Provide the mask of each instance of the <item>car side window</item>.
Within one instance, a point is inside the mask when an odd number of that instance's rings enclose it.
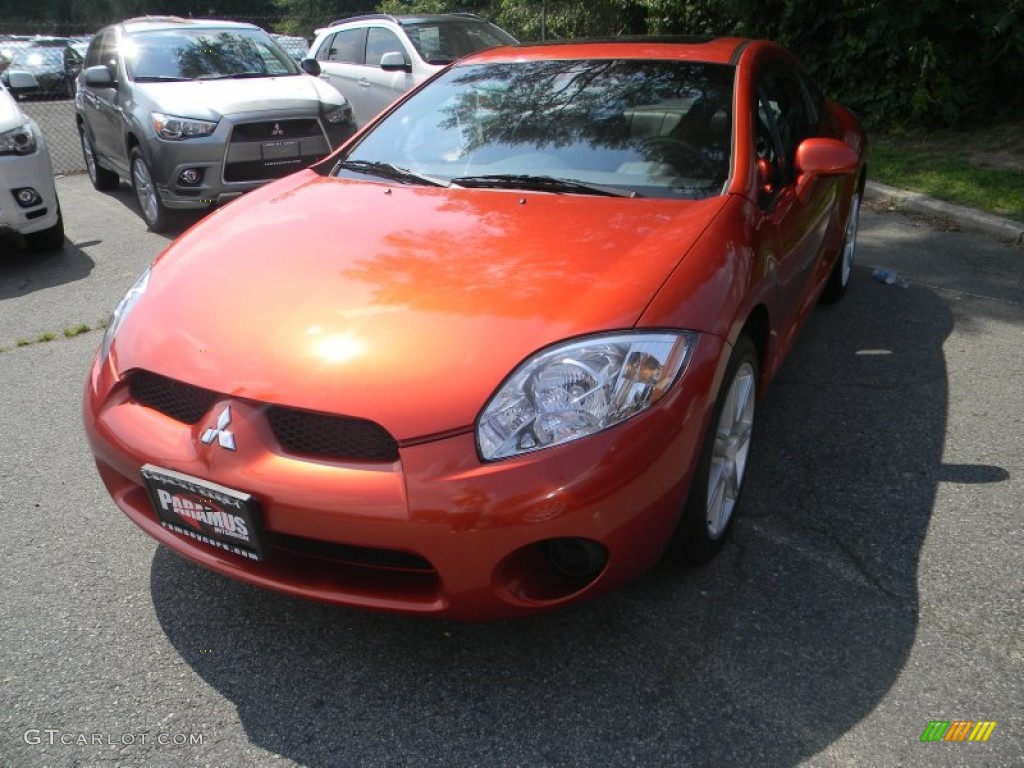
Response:
[[[805,139],[817,134],[817,119],[812,115],[805,91],[795,71],[786,65],[774,64],[765,68],[758,79],[759,92],[762,100],[758,120],[766,120],[776,136],[781,155],[776,161],[781,183],[788,184],[795,176],[794,164],[797,146]]]
[[[333,38],[326,42],[321,50],[325,52],[322,61],[341,63],[362,63],[362,43],[365,30],[361,28],[342,30],[336,33]]]
[[[337,35],[333,34],[326,37],[314,54],[314,58],[319,61],[329,61],[333,43]]]
[[[385,54],[391,52],[398,52],[402,54],[406,62],[410,61],[404,46],[396,35],[388,29],[380,27],[370,27],[367,34],[366,51],[366,62],[367,66],[379,67],[381,58]]]

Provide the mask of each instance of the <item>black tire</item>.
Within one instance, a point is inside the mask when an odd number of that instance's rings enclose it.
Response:
[[[84,124],[79,124],[80,139],[82,151],[90,181],[94,189],[101,191],[111,191],[117,188],[120,180],[118,174],[102,167],[96,158],[91,142]]]
[[[32,252],[41,252],[54,251],[63,249],[65,242],[65,236],[62,216],[58,200],[57,207],[57,220],[53,227],[24,235],[27,246]]]
[[[820,297],[822,303],[835,303],[842,299],[848,288],[855,256],[856,244],[862,195],[859,186],[852,199],[844,235],[844,240],[832,271]]]
[[[131,173],[131,182],[140,209],[140,213],[150,230],[156,233],[166,232],[172,225],[172,212],[163,205],[149,166],[144,157],[140,148],[136,146],[131,151],[129,158],[129,165]]]
[[[679,561],[694,564],[707,562],[720,550],[732,529],[744,477],[749,463],[755,406],[758,389],[759,361],[755,346],[747,336],[740,336],[734,346],[712,414],[681,518],[670,547],[670,554]]]

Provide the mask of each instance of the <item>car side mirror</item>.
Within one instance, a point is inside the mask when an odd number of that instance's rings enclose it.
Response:
[[[320,75],[322,70],[318,61],[313,58],[303,58],[299,63],[300,68],[306,73],[315,77]]]
[[[105,65],[98,65],[86,68],[84,79],[86,85],[95,87],[108,88],[115,86],[114,78],[110,70]]]
[[[823,176],[833,176],[850,175],[856,172],[860,163],[859,155],[848,145],[838,139],[822,138],[810,138],[802,142],[797,148],[795,160],[796,180],[796,192],[801,202],[806,202],[817,178]]]
[[[396,51],[392,51],[383,54],[380,60],[380,69],[387,71],[402,71],[411,72],[411,65],[407,64],[404,54]]]

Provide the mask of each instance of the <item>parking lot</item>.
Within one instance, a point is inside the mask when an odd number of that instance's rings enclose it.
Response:
[[[602,599],[516,622],[470,625],[369,614],[292,600],[226,580],[162,550],[119,513],[98,479],[82,433],[79,406],[86,371],[102,331],[63,335],[82,323],[94,329],[169,238],[146,232],[127,186],[112,194],[94,192],[83,174],[57,179],[69,243],[63,253],[39,257],[0,243],[0,376],[4,400],[0,424],[0,764],[16,766],[620,766],[1024,766],[1024,536],[1024,253],[1013,247],[877,209],[864,212],[857,266],[845,301],[816,310],[760,407],[748,485],[732,542],[711,565],[688,571],[666,563],[639,581]],[[923,743],[922,732],[933,721],[996,721],[987,743]],[[871,267],[885,267],[906,278],[908,287],[874,282]]]

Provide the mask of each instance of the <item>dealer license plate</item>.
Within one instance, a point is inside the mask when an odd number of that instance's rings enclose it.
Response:
[[[262,156],[265,161],[285,159],[298,158],[300,154],[300,146],[298,140],[282,140],[278,141],[266,142],[262,144]]]
[[[253,560],[263,559],[259,541],[257,505],[251,495],[191,476],[146,464],[141,470],[150,498],[162,526],[167,529],[205,544]]]

